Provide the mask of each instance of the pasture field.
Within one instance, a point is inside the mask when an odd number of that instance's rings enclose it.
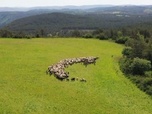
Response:
[[[119,57],[121,57],[121,52],[124,46],[113,43],[109,41],[102,41],[93,39],[61,38],[52,39],[42,38],[37,39],[0,39],[0,114],[152,114],[152,98],[141,91],[124,76],[119,69],[118,62]],[[59,81],[53,76],[46,75],[45,72],[48,66],[58,62],[59,61],[66,58],[82,57],[83,56],[99,56],[100,59],[97,61],[96,65],[89,65],[86,67],[80,64],[72,66],[67,69],[70,73],[70,77],[77,77],[84,78],[88,81],[86,83],[77,81],[73,82]]]

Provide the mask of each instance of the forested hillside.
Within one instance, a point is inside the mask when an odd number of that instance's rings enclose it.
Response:
[[[30,11],[6,11],[0,12],[0,28],[1,28],[6,25],[17,19],[18,19],[30,16],[35,15],[42,14],[50,12],[53,12],[49,10],[32,10]]]
[[[69,6],[65,7],[41,7],[25,9],[20,9],[21,11],[13,9],[10,12],[10,9],[6,9],[6,12],[3,8],[0,12],[0,27],[6,26],[3,28],[13,31],[18,32],[33,33],[37,32],[42,29],[46,32],[46,34],[55,32],[59,32],[60,30],[67,29],[77,29],[77,30],[81,29],[85,30],[87,29],[91,29],[95,30],[95,28],[107,29],[117,28],[135,25],[145,23],[150,23],[148,22],[152,20],[152,6],[83,6],[79,7],[73,6]]]
[[[45,36],[48,34],[52,34],[58,32],[59,32],[62,30],[95,30],[100,28],[103,29],[118,29],[123,27],[134,26],[142,23],[149,22],[152,20],[152,15],[138,15],[114,14],[92,14],[78,15],[74,14],[58,13],[47,13],[49,14],[44,14],[33,16],[28,17],[16,20],[13,22],[4,27],[4,29],[5,29],[16,32],[22,32],[36,35],[35,34],[42,30],[44,31]]]

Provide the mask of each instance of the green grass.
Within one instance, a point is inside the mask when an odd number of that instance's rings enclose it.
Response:
[[[141,91],[127,79],[123,75],[119,69],[117,61],[121,55],[121,51],[124,46],[107,41],[102,41],[90,39],[89,40],[85,39],[68,38],[66,39],[59,38],[55,39],[41,39],[0,39],[0,114],[152,114],[152,98]],[[59,62],[57,61],[67,58],[80,57],[82,56],[99,56],[100,58],[95,66],[90,64],[87,68],[80,64],[75,65],[67,69],[70,73],[70,77],[76,77],[85,78],[87,81],[87,83],[58,81],[55,77],[44,74],[46,70],[49,65]]]

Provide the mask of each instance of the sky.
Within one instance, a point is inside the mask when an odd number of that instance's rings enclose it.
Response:
[[[60,6],[73,5],[77,6],[88,5],[152,5],[152,0],[0,0],[0,7],[27,7],[44,6]]]

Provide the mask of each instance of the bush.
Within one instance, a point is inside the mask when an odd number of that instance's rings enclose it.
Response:
[[[115,42],[121,44],[125,44],[128,39],[128,37],[120,37],[116,39]]]
[[[152,78],[144,78],[138,87],[142,90],[146,92],[147,94],[152,95]]]
[[[152,95],[152,78],[148,77],[136,76],[129,76],[129,79],[134,83],[135,83],[138,88],[146,93],[150,95]]]
[[[133,60],[129,58],[123,57],[125,58],[121,58],[119,62],[121,71],[126,74],[131,74],[132,72],[131,67],[130,69],[130,64],[131,64]]]
[[[132,63],[131,63],[129,67],[133,75],[144,75],[145,71],[147,71],[151,69],[151,62],[147,60],[138,58],[134,58]]]
[[[93,38],[93,35],[90,33],[86,33],[88,34],[83,35],[83,38]]]
[[[152,71],[146,71],[145,74],[146,77],[151,77],[152,79]]]
[[[127,47],[123,49],[122,54],[128,58],[131,58],[133,53],[133,49],[131,47]]]
[[[122,72],[126,74],[139,75],[144,75],[145,72],[150,70],[151,68],[151,62],[147,60],[138,58],[134,58],[134,59],[124,57],[124,59],[123,57],[120,61],[120,68]]]
[[[97,34],[95,37],[100,40],[107,40],[108,39],[106,35],[103,33],[99,33],[101,34]]]

